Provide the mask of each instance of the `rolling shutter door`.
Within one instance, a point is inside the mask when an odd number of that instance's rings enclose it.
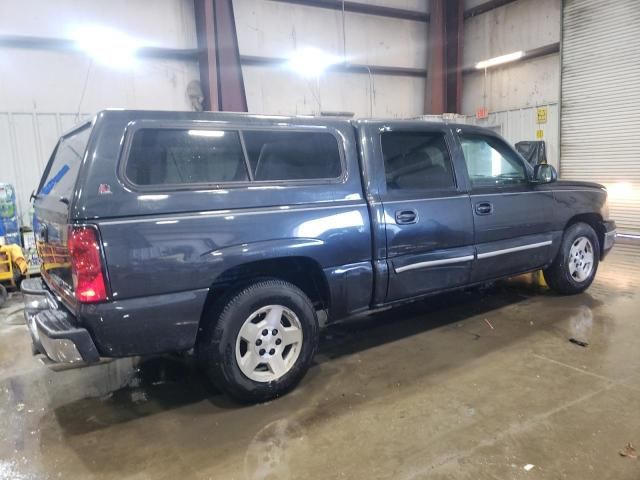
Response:
[[[563,5],[562,81],[561,112],[561,151],[560,176],[564,179],[595,181],[608,186],[611,215],[621,232],[640,233],[640,0],[619,0],[612,2],[597,0],[564,0]]]

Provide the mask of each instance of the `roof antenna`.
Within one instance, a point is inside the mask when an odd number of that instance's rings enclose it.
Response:
[[[80,112],[82,103],[86,92],[89,77],[93,63],[93,59],[90,58],[89,63],[84,81],[84,83],[80,99],[78,105],[75,120],[76,124],[79,120]]]

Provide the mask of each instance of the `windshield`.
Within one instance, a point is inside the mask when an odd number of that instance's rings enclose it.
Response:
[[[50,195],[62,198],[70,199],[88,141],[91,131],[90,124],[80,130],[62,139],[59,143],[55,151],[48,170],[47,175],[42,187],[38,193],[41,197]]]

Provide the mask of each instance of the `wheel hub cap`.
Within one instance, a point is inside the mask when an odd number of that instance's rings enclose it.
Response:
[[[592,242],[587,237],[581,236],[576,239],[572,245],[569,253],[568,264],[569,273],[577,282],[582,282],[588,279],[593,269],[594,254]]]
[[[243,374],[253,381],[262,382],[269,382],[277,380],[282,377],[292,368],[300,354],[303,338],[301,324],[295,313],[291,310],[281,305],[268,305],[255,311],[246,319],[237,336],[235,353],[237,363]]]

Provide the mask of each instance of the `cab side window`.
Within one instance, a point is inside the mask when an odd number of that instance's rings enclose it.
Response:
[[[427,190],[450,191],[456,188],[452,164],[443,133],[436,132],[401,132],[394,131],[381,133],[381,140],[385,170],[387,190],[391,191],[416,190],[420,191]]]
[[[528,180],[524,165],[506,145],[499,140],[489,136],[463,134],[459,136],[468,172],[473,187],[502,186],[526,183]]]

